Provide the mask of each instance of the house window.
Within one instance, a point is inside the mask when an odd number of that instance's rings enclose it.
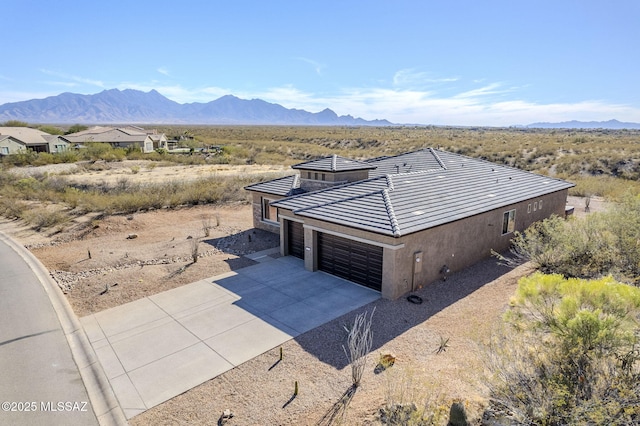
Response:
[[[502,235],[514,232],[515,228],[515,213],[516,213],[515,209],[508,211],[504,213],[503,218]]]
[[[278,222],[278,212],[276,207],[270,205],[270,202],[275,201],[267,198],[262,198],[262,219],[265,221]]]
[[[541,199],[538,204],[539,208],[542,209],[542,205],[543,201]]]
[[[7,147],[0,147],[0,154],[4,155],[8,155],[9,153],[9,148]]]
[[[536,202],[534,202],[533,209],[535,211],[537,211],[538,203]]]
[[[324,180],[325,182],[326,177],[325,173],[322,173],[321,177],[323,182]]]
[[[318,174],[316,171],[314,174],[314,180],[318,180]]]
[[[530,203],[528,204],[527,213],[531,213],[531,205]]]

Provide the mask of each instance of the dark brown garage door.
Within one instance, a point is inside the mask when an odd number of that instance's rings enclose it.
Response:
[[[304,259],[304,231],[302,223],[288,220],[286,220],[287,224],[288,252],[288,254],[299,258]]]
[[[348,280],[371,288],[380,291],[382,280],[382,270],[383,248],[324,233],[318,233],[318,269]]]

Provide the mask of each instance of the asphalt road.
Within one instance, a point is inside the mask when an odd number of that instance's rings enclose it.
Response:
[[[43,286],[25,260],[0,238],[0,425],[97,425],[98,421],[91,406],[86,389],[74,360],[67,340],[52,304]]]

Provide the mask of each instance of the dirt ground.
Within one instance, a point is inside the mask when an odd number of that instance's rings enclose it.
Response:
[[[47,173],[53,175],[57,175],[70,182],[82,184],[90,182],[94,185],[102,184],[108,186],[114,186],[124,179],[131,183],[167,182],[173,180],[183,182],[207,177],[241,175],[278,174],[292,171],[289,167],[278,165],[248,165],[244,166],[220,164],[202,165],[184,165],[166,164],[142,160],[125,160],[116,162],[106,162],[102,161],[64,164],[54,164],[43,166],[16,168],[9,169],[14,173],[25,176]]]
[[[415,402],[419,411],[425,408],[445,424],[453,400],[463,400],[471,418],[478,418],[486,401],[485,374],[483,364],[483,348],[515,290],[518,278],[529,272],[527,265],[511,270],[497,264],[495,259],[488,259],[468,269],[425,287],[417,293],[425,302],[419,305],[410,303],[404,298],[394,301],[380,300],[304,334],[282,345],[284,358],[280,362],[278,347],[131,419],[131,425],[178,425],[183,424],[272,425],[378,424],[379,408],[386,404]],[[80,317],[195,281],[253,264],[244,254],[278,246],[279,236],[252,228],[251,207],[247,204],[219,206],[201,206],[171,210],[160,210],[121,216],[79,218],[61,232],[37,233],[14,221],[0,220],[0,230],[12,236],[31,250],[50,271],[67,296],[76,314]],[[373,312],[374,343],[360,387],[349,392],[351,372],[343,350],[346,334],[344,329],[359,312]],[[394,354],[396,363],[385,370],[376,365],[381,354]],[[578,217],[585,215],[583,199],[569,199]],[[604,203],[594,198],[590,205],[591,211],[602,210]],[[299,383],[299,395],[294,395],[294,382]],[[221,417],[229,409],[233,418]],[[193,261],[196,246],[197,262]]]

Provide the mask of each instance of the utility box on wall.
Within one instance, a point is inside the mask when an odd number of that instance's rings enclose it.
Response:
[[[414,274],[419,273],[422,271],[422,260],[423,252],[419,251],[419,252],[414,253]]]
[[[411,291],[412,291],[416,290],[417,284],[417,277],[420,273],[422,271],[423,257],[423,253],[424,252],[420,251],[414,253],[413,268],[413,272],[411,286]]]

